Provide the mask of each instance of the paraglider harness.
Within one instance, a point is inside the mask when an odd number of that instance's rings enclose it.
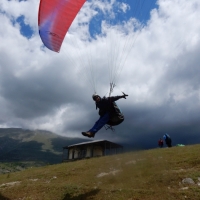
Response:
[[[111,129],[113,132],[114,130],[113,126],[114,126],[118,125],[124,121],[124,116],[121,111],[119,107],[118,106],[114,100],[114,102],[110,101],[109,109],[110,117],[110,118],[106,125],[104,126],[106,130]],[[123,91],[122,93],[124,94]]]
[[[116,103],[117,102],[111,102],[111,105],[110,105],[112,112],[110,114],[110,118],[108,122],[107,121],[107,125],[111,126],[109,127],[115,126],[121,124],[124,120],[124,116],[119,108]]]
[[[124,121],[124,116],[121,111],[119,107],[117,106],[116,102],[111,102],[110,109],[111,110],[110,114],[110,118],[106,125],[104,126],[106,130],[111,129],[113,132],[114,130],[113,126],[114,126],[118,125]]]
[[[112,127],[118,125],[124,121],[124,116],[121,111],[119,107],[117,106],[116,102],[112,102],[110,101],[109,111],[110,115],[110,118],[106,125],[104,126],[106,130],[111,129],[113,131],[114,131],[116,130]],[[114,83],[110,83],[110,90],[109,97],[111,96],[111,92],[112,93],[115,86],[115,84]],[[122,93],[125,95],[125,94],[123,91]],[[99,115],[101,115],[100,112]],[[105,96],[104,98],[106,98]],[[97,107],[96,108],[97,110]]]

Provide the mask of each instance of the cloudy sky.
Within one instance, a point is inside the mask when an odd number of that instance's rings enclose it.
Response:
[[[200,136],[200,58],[200,0],[160,0],[156,1],[140,0],[112,0],[108,1],[94,0],[86,2],[77,16],[66,36],[59,54],[49,50],[43,45],[38,32],[38,16],[39,0],[2,0],[0,4],[0,105],[0,128],[17,127],[28,129],[45,129],[64,136],[73,137],[83,137],[80,132],[89,130],[98,118],[98,114],[91,96],[95,92],[102,96],[109,96],[109,85],[113,80],[116,85],[112,95],[121,95],[123,91],[129,95],[127,99],[122,99],[117,102],[125,116],[125,121],[115,128],[115,132],[103,128],[96,135],[95,139],[105,139],[117,142],[129,143],[133,146],[139,148],[144,147],[149,148],[157,145],[157,140],[165,133],[171,135],[174,145],[178,143],[200,143]]]

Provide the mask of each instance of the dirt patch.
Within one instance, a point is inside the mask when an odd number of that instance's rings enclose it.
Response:
[[[103,172],[97,175],[98,178],[101,177],[109,175],[117,175],[115,174],[121,171],[119,170],[114,170],[112,171],[107,173]]]
[[[11,182],[2,184],[1,183],[0,188],[5,187],[13,186],[17,184],[21,183],[21,181],[14,181],[16,182]]]

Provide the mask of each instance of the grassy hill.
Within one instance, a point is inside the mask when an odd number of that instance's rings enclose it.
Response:
[[[176,147],[132,152],[109,156],[87,159],[78,161],[33,168],[18,172],[0,175],[0,199],[3,200],[82,200],[88,199],[107,200],[184,200],[188,199],[193,200],[200,200],[200,159],[199,155],[200,149],[200,145],[191,145],[193,146]],[[185,178],[190,178],[192,182],[191,183]]]
[[[62,158],[63,146],[67,146],[72,144],[87,141],[84,139],[76,138],[72,138],[62,137],[51,132],[42,130],[26,130],[18,128],[0,128],[0,173],[5,173],[11,171],[16,171],[32,166],[60,163],[62,162]]]

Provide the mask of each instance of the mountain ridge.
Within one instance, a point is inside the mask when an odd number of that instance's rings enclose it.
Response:
[[[43,130],[33,130],[18,128],[0,128],[0,162],[38,162],[42,162],[50,164],[53,164],[62,162],[62,147],[67,146],[72,144],[86,141],[85,139],[77,138],[72,138],[61,136],[49,131]]]

